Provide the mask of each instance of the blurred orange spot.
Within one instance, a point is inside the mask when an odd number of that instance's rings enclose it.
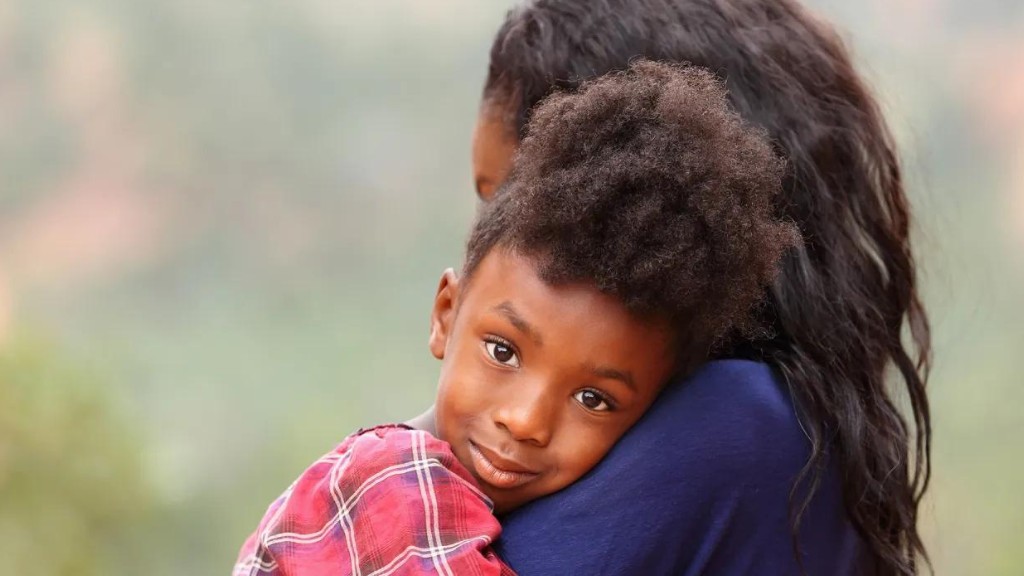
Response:
[[[11,233],[4,238],[12,273],[31,284],[55,285],[76,283],[144,259],[155,247],[159,214],[153,203],[133,191],[118,175],[96,170],[76,175],[60,193],[41,200],[11,226]]]
[[[157,191],[147,190],[142,175],[145,162],[145,144],[132,122],[124,86],[120,42],[112,29],[83,13],[67,19],[60,41],[49,64],[50,80],[57,104],[74,133],[80,150],[76,163],[53,190],[42,196],[21,212],[0,220],[0,257],[5,259],[14,290],[31,289],[35,286],[73,287],[76,283],[119,272],[122,267],[145,260],[155,250],[164,217]]]
[[[969,112],[979,120],[987,136],[999,142],[1014,142],[1024,138],[1024,88],[1024,41],[1015,36],[991,34],[982,38],[976,38],[963,44],[967,47],[958,54],[955,70],[960,80],[957,84],[961,87],[967,100]]]
[[[1016,35],[1005,33],[977,37],[963,44],[968,47],[958,54],[956,70],[969,112],[976,120],[980,132],[995,148],[1007,151],[996,160],[1004,165],[999,172],[1006,175],[1000,183],[1003,206],[1007,207],[1004,215],[1009,239],[1017,250],[1024,249],[1024,108],[1021,104],[1024,100],[1024,41]]]

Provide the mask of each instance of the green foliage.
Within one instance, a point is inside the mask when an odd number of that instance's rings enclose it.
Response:
[[[86,575],[107,573],[133,521],[141,519],[154,495],[148,489],[142,470],[140,438],[98,375],[61,357],[58,351],[41,341],[22,337],[0,351],[0,551],[5,573],[24,575]]]

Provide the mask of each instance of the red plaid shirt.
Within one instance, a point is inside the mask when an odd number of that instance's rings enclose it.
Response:
[[[490,500],[481,492],[469,472],[456,459],[449,445],[425,432],[391,424],[358,432],[345,439],[336,449],[313,464],[269,508],[255,533],[243,544],[233,576],[313,576],[326,575],[369,576],[438,574],[448,576],[515,576],[489,547],[502,528],[492,513]]]

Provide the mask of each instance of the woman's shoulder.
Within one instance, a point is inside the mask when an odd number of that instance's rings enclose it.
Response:
[[[635,427],[629,444],[621,449],[633,451],[639,457],[650,452],[641,448],[649,439],[664,440],[657,458],[665,464],[670,477],[692,483],[698,479],[707,479],[709,489],[722,490],[736,484],[747,487],[753,482],[776,480],[790,482],[807,460],[811,445],[802,428],[790,395],[784,383],[767,364],[748,360],[727,359],[709,362],[686,379],[670,383],[655,405],[644,418],[643,425]]]
[[[658,574],[703,573],[729,574],[788,573],[796,569],[790,535],[790,492],[811,451],[785,383],[764,363],[733,359],[710,362],[686,379],[671,383],[645,417],[625,435],[596,469],[563,492],[533,503],[506,518],[501,553],[523,575],[557,573],[541,562],[563,557],[565,566],[586,566],[600,573],[639,573]],[[836,468],[831,465],[802,523],[800,542],[810,573],[845,574],[860,552],[860,542],[845,515]],[[573,545],[611,549],[596,558],[573,554]]]
[[[727,433],[737,432],[728,426],[741,419],[767,429],[789,428],[797,423],[790,395],[784,384],[769,365],[757,361],[737,359],[727,359],[708,362],[687,378],[669,383],[659,400],[663,401],[658,410],[651,410],[648,416],[657,419],[660,413],[700,413],[702,425],[710,425],[716,430]]]

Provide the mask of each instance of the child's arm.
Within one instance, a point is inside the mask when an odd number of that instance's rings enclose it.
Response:
[[[423,574],[498,576],[515,575],[490,549],[501,530],[487,500],[458,461],[447,444],[422,431],[384,428],[369,431],[344,442],[337,450],[315,462],[268,510],[257,531],[246,541],[233,572],[234,576],[285,576]]]

